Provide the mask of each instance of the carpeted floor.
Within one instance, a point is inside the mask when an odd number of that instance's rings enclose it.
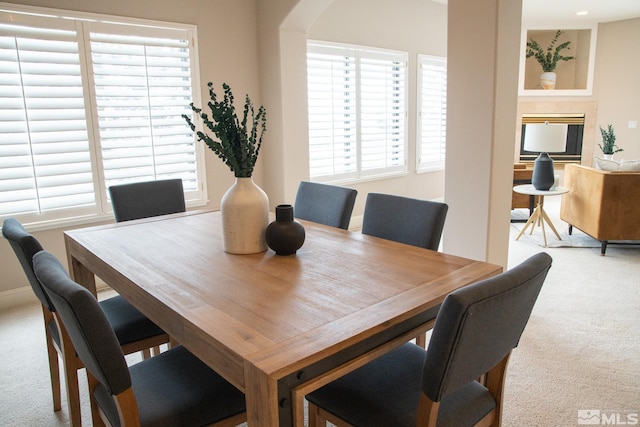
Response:
[[[626,246],[610,246],[605,257],[600,256],[599,243],[577,232],[571,238],[577,240],[569,248],[565,240],[566,225],[557,218],[557,207],[549,202],[545,206],[563,239],[563,244],[552,235],[547,235],[549,248],[540,247],[539,228],[515,241],[516,235],[524,224],[512,224],[509,263],[512,267],[538,251],[546,251],[553,257],[554,263],[518,348],[513,352],[507,374],[503,419],[503,426],[576,426],[580,410],[583,417],[597,415],[621,424],[640,412],[640,247]],[[5,343],[0,354],[0,426],[68,426],[66,406],[58,414],[52,411],[49,379],[40,307],[28,305],[0,312],[0,340]],[[83,421],[90,426],[85,377],[81,371],[81,392],[83,396]]]
[[[546,202],[545,207],[561,237],[561,242],[551,233],[547,233],[548,247],[544,249],[540,229],[536,228],[531,236],[528,231],[517,241],[513,240],[525,224],[512,224],[509,262],[512,267],[536,251],[545,251],[553,257],[554,262],[518,348],[513,351],[507,375],[503,426],[574,426],[578,424],[578,411],[599,411],[603,420],[610,424],[632,424],[640,412],[640,256],[640,246],[609,246],[605,256],[600,256],[600,243],[576,229],[570,237],[567,232],[568,226],[558,218],[559,205]]]

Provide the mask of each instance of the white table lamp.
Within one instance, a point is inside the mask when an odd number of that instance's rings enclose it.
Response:
[[[532,184],[536,190],[547,191],[554,185],[554,172],[553,161],[548,155],[549,152],[561,152],[565,151],[568,128],[568,124],[550,124],[546,122],[543,124],[527,124],[525,128],[524,150],[534,152],[540,152],[539,157],[535,160],[532,178]]]

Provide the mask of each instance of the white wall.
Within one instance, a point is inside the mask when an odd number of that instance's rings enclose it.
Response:
[[[406,176],[347,185],[358,190],[354,216],[362,215],[367,192],[385,192],[425,199],[436,199],[444,197],[444,171],[424,173],[416,173],[417,69],[417,54],[425,54],[446,57],[447,19],[446,5],[425,0],[406,0],[391,2],[384,0],[336,0],[318,16],[306,33],[309,39],[346,43],[404,51],[409,53],[408,99],[409,113],[407,118],[408,138],[408,172]],[[303,178],[308,180],[308,170],[303,170]]]
[[[640,18],[636,19],[600,24],[598,32],[597,51],[594,80],[594,94],[597,98],[598,104],[597,124],[606,129],[607,124],[613,124],[616,136],[616,144],[625,150],[616,154],[615,158],[619,160],[640,160]],[[602,155],[596,144],[603,142],[598,128],[594,153]],[[629,121],[638,121],[638,127],[634,129],[627,126]]]
[[[445,200],[450,206],[445,229],[443,248],[445,252],[506,266],[509,237],[509,219],[512,179],[513,140],[517,102],[517,80],[519,65],[519,42],[522,1],[502,0],[475,2],[464,0],[449,0],[448,61],[447,150]]]
[[[211,81],[217,85],[228,82],[238,97],[247,92],[257,106],[261,103],[257,35],[257,9],[254,0],[176,0],[109,0],[20,0],[13,3],[35,6],[57,8],[89,12],[198,25],[198,34],[202,91],[201,98],[206,101],[208,97],[206,82]],[[205,208],[218,208],[221,197],[234,180],[233,175],[210,150],[206,150],[207,185],[210,202]],[[17,288],[28,293],[28,282],[15,256],[6,240],[0,239],[0,268],[3,272],[0,292]],[[46,249],[51,251],[62,260],[66,259],[62,228],[33,233]],[[263,182],[264,169],[260,158],[255,174],[256,181]]]
[[[261,56],[263,91],[271,117],[269,127],[272,151],[264,152],[270,173],[266,177],[266,188],[272,204],[293,202],[299,181],[308,179],[308,143],[306,81],[306,38],[382,47],[410,52],[410,91],[416,87],[416,54],[421,53],[446,56],[446,9],[444,5],[422,0],[404,0],[400,3],[376,0],[299,1],[293,8],[290,1],[282,0],[266,4],[259,2]],[[444,188],[444,172],[415,174],[416,97],[414,93],[410,98],[408,165],[409,172],[406,176],[349,185],[359,191],[354,212],[355,217],[362,214],[367,193],[371,191],[386,192],[430,199],[443,197]]]

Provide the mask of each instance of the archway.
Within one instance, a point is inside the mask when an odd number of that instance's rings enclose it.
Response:
[[[521,3],[508,0],[495,0],[479,5],[469,0],[449,0],[448,32],[449,88],[448,114],[447,159],[445,200],[450,206],[443,242],[444,250],[449,253],[488,261],[506,266],[509,234],[509,213],[517,99]],[[258,2],[261,26],[260,32],[261,80],[263,96],[271,110],[270,125],[272,151],[265,153],[268,172],[266,182],[272,204],[291,199],[300,180],[308,175],[308,156],[306,144],[296,143],[307,139],[306,109],[306,29],[334,0],[300,0],[294,4],[284,1],[277,5]]]

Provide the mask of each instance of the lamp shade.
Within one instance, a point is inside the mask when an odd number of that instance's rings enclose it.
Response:
[[[561,152],[565,151],[568,128],[568,124],[527,124],[525,128],[524,150],[532,152]]]

